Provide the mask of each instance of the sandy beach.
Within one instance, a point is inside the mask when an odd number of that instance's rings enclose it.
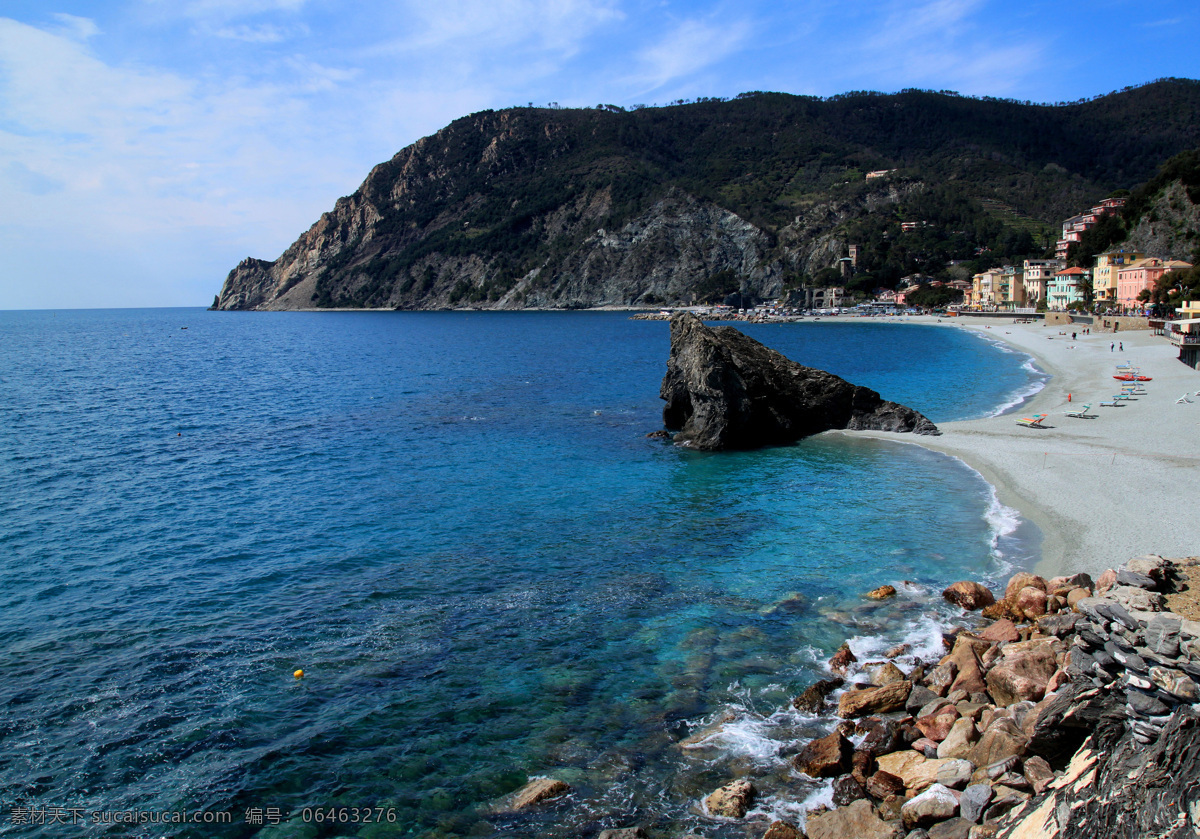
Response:
[[[941,325],[975,331],[1034,357],[1036,365],[1051,377],[1044,389],[1016,409],[998,417],[940,424],[941,437],[914,437],[904,440],[960,458],[996,488],[999,500],[1036,524],[1043,534],[1043,555],[1037,570],[1044,575],[1080,571],[1096,574],[1138,555],[1150,553],[1178,557],[1200,554],[1200,529],[1195,506],[1200,494],[1200,395],[1200,374],[1177,360],[1177,351],[1167,340],[1148,331],[1080,334],[1072,341],[1070,328],[1043,324],[1015,324],[1004,319],[962,317]],[[1121,391],[1115,366],[1128,360],[1153,380],[1144,384],[1145,393],[1112,408],[1099,405]],[[1042,428],[1021,427],[1015,420],[1038,413],[1048,413]],[[1066,412],[1091,404],[1087,419],[1067,417]],[[854,432],[894,441],[895,434]],[[934,318],[904,318],[905,322],[938,323]],[[1124,352],[1109,348],[1115,342],[1123,342]],[[1175,403],[1185,392],[1193,402]]]

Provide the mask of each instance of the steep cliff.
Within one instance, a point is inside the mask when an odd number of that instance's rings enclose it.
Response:
[[[847,243],[858,243],[863,283],[890,284],[903,275],[983,252],[1023,253],[1017,232],[1050,225],[1110,190],[1150,176],[1167,154],[1200,144],[1200,84],[1175,79],[1069,106],[1049,107],[915,91],[893,95],[855,94],[825,100],[769,93],[632,111],[609,107],[586,110],[521,108],[472,114],[413,144],[373,169],[358,190],[338,202],[275,261],[246,259],[229,274],[215,304],[221,309],[290,309],[316,307],[503,308],[713,302],[735,292],[763,298],[810,279],[845,255]],[[1169,124],[1149,120],[1166,109],[1180,117]],[[902,230],[903,220],[921,221],[919,229]],[[884,177],[867,179],[870,170],[890,170]]]

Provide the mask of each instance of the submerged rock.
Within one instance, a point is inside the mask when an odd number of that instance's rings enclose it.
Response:
[[[677,431],[674,442],[703,450],[747,449],[790,442],[831,429],[878,430],[939,435],[936,426],[920,413],[899,404],[883,400],[875,391],[851,384],[832,374],[798,364],[731,327],[707,327],[694,314],[680,313],[671,318],[671,353],[659,395],[668,403],[663,412],[664,427]]]

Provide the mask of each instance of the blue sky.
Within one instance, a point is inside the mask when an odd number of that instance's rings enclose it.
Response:
[[[272,260],[341,196],[354,191],[371,167],[467,112],[534,102],[578,106],[647,104],[764,89],[825,96],[860,89],[888,91],[919,87],[1051,102],[1087,97],[1166,76],[1200,78],[1200,5],[1193,0],[1046,0],[917,0],[682,2],[667,0],[361,0],[351,3],[324,0],[3,0],[0,17],[0,308],[208,305],[231,267],[247,255]]]

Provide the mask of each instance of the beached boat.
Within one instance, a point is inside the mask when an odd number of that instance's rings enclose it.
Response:
[[[1123,374],[1119,375],[1114,375],[1112,378],[1123,381],[1151,381],[1153,378],[1145,376],[1132,374]]]

